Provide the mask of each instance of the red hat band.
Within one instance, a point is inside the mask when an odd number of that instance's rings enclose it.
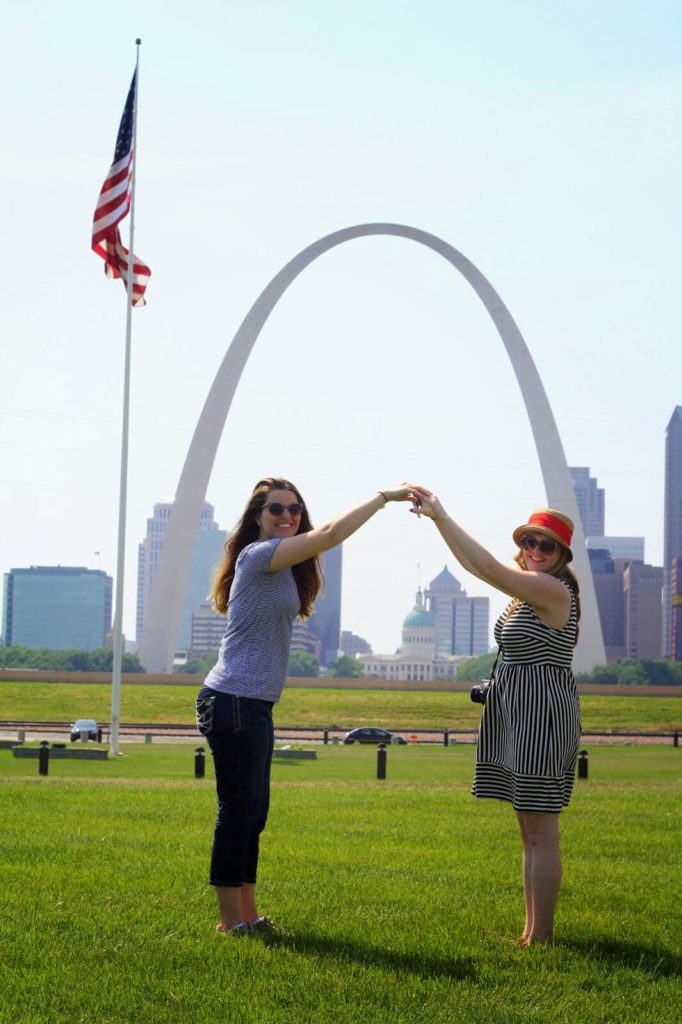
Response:
[[[534,526],[543,527],[552,531],[558,536],[569,549],[571,544],[572,536],[572,531],[567,524],[557,517],[547,513],[538,512],[531,515],[528,522],[528,526]]]

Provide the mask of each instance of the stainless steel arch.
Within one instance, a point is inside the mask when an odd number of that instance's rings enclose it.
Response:
[[[184,592],[189,575],[193,543],[216,454],[228,412],[247,359],[272,309],[296,277],[320,255],[347,241],[368,235],[387,235],[403,237],[419,243],[442,255],[471,285],[487,309],[507,350],[525,403],[537,449],[549,505],[563,510],[575,521],[574,564],[581,581],[582,610],[581,637],[575,660],[576,668],[583,671],[606,661],[595,593],[578,508],[558,430],[538,372],[520,332],[503,301],[480,271],[460,252],[437,236],[405,225],[377,223],[354,226],[329,234],[307,247],[282,268],[262,292],[240,326],[217,373],[198,422],[183,466],[170,521],[146,611],[139,651],[140,659],[149,672],[171,672]]]

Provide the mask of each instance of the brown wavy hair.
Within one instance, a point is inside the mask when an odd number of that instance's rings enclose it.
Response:
[[[569,550],[560,544],[561,551],[560,556],[555,566],[550,573],[568,586],[574,597],[576,605],[576,633],[574,645],[578,643],[579,629],[579,622],[581,614],[580,595],[580,590],[577,578],[569,566],[570,556]],[[504,616],[505,622],[523,602],[516,597],[506,609]],[[523,550],[519,550],[513,559],[524,571],[528,571],[523,554]]]
[[[302,506],[299,534],[309,532],[313,527],[304,501],[298,489],[289,481],[283,478],[270,477],[259,480],[255,486],[244,511],[231,536],[225,545],[225,553],[215,572],[211,591],[209,597],[217,611],[224,614],[227,610],[238,556],[247,545],[259,539],[260,527],[256,518],[261,512],[270,492],[274,490],[291,490]],[[300,617],[305,618],[311,614],[313,604],[321,587],[323,580],[318,557],[315,556],[291,567],[300,600]]]

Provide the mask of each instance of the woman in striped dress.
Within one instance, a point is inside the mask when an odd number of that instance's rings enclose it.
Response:
[[[561,874],[558,814],[568,804],[572,790],[581,730],[578,694],[571,667],[573,649],[577,640],[580,609],[578,582],[570,569],[573,522],[566,516],[550,508],[537,509],[512,535],[518,550],[513,568],[500,563],[448,516],[436,496],[420,488],[421,506],[412,510],[431,518],[458,561],[467,570],[513,599],[494,627],[500,650],[480,725],[475,778],[471,792],[478,797],[510,801],[517,815],[523,846],[523,873],[526,915],[521,944],[552,941]]]

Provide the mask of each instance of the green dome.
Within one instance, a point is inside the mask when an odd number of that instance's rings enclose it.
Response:
[[[433,627],[434,623],[431,614],[423,608],[415,607],[408,614],[404,620],[403,627]]]

